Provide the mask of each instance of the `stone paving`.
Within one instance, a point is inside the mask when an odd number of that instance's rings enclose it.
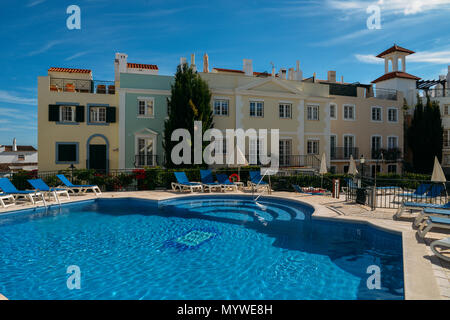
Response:
[[[399,221],[393,220],[394,209],[378,209],[372,212],[369,207],[351,203],[346,203],[344,195],[337,199],[327,196],[305,195],[289,192],[272,192],[272,196],[281,197],[286,197],[309,203],[315,207],[314,217],[327,219],[332,218],[369,223],[375,226],[402,232],[404,253],[405,295],[405,299],[450,299],[450,263],[443,261],[432,254],[429,245],[432,241],[450,236],[448,230],[428,233],[425,241],[416,236],[416,233],[412,226],[413,215],[405,214],[405,218]],[[179,196],[181,194],[170,191],[141,191],[137,192],[103,193],[101,197],[105,198],[134,197],[146,199],[160,200]],[[13,210],[33,208],[33,205],[24,203],[6,208],[0,208],[0,214]],[[71,197],[71,202],[96,198],[93,194]],[[188,196],[192,193],[184,193],[181,196]]]

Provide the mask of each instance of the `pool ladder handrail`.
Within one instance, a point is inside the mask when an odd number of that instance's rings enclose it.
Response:
[[[263,179],[267,174],[268,171],[265,171],[261,178],[256,185],[257,186],[252,187],[252,199],[254,195],[254,191],[256,188],[256,191],[258,187],[263,180]],[[262,196],[263,192],[261,192],[257,197],[253,199],[255,202]],[[269,195],[270,193],[271,188],[270,185],[270,175],[268,175],[269,177],[269,182],[268,191],[267,189]]]

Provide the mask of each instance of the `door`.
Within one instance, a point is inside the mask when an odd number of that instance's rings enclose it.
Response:
[[[98,144],[91,144],[93,145],[89,145],[89,169],[94,169],[99,170],[106,171],[107,166],[106,163],[107,160],[106,151],[107,150],[106,145]]]
[[[344,158],[346,159],[350,158],[350,154],[351,156],[352,154],[355,159],[356,155],[354,151],[354,137],[352,136],[344,136]]]

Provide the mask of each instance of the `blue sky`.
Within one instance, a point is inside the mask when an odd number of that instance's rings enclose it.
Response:
[[[235,0],[217,1],[139,0],[127,1],[105,0],[25,0],[2,2],[0,35],[2,44],[0,56],[0,144],[10,144],[14,136],[20,144],[37,145],[37,76],[46,74],[50,66],[93,69],[94,78],[100,80],[113,80],[114,73],[113,64],[115,51],[127,53],[129,62],[158,64],[161,74],[173,74],[180,57],[195,53],[199,67],[203,53],[208,52],[211,67],[242,69],[242,58],[253,59],[254,71],[270,71],[272,61],[277,69],[295,67],[295,62],[299,59],[305,78],[316,72],[319,78],[326,78],[327,70],[336,70],[338,79],[343,75],[344,81],[368,83],[384,73],[383,63],[372,57],[395,43],[417,52],[407,58],[407,72],[425,79],[437,78],[439,74],[444,74],[450,64],[450,0],[397,0],[361,1],[343,0],[303,1]],[[81,8],[81,30],[68,30],[66,26],[66,8],[73,3]],[[366,13],[367,7],[374,4],[381,8],[381,29],[367,29],[366,21],[370,14]]]

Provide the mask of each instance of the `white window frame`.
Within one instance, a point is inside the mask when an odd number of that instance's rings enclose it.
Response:
[[[371,151],[374,150],[373,142],[373,138],[375,137],[379,137],[380,139],[380,144],[379,149],[383,149],[383,136],[379,134],[374,134],[376,135],[371,135],[370,139],[370,143]]]
[[[444,104],[443,107],[443,115],[445,116],[449,116],[450,114],[450,104]]]
[[[356,105],[354,104],[343,104],[342,113],[343,120],[348,121],[355,121],[356,119]],[[345,117],[345,111],[346,107],[351,107],[353,111],[352,114],[353,114],[353,118],[351,118]]]
[[[337,120],[338,111],[338,107],[336,103],[331,103],[330,102],[329,107],[330,120]],[[331,116],[331,107],[334,107],[334,117]]]
[[[318,155],[320,152],[320,139],[318,138],[309,138],[307,139],[306,150],[308,155]],[[317,153],[315,153],[314,154],[314,150],[312,150],[313,152],[310,153],[308,149],[309,149],[308,147],[310,142],[313,143],[317,143]],[[314,146],[314,144],[311,145]],[[313,147],[311,148],[314,149]]]
[[[264,101],[260,100],[250,100],[249,103],[249,116],[252,117],[263,118],[264,116]],[[254,115],[252,115],[252,104],[254,104]],[[257,106],[261,105],[261,109],[259,110]],[[257,111],[261,111],[259,115]]]
[[[218,116],[229,116],[229,99],[221,98],[214,98],[213,103],[213,115]],[[216,113],[216,102],[220,103],[219,104],[219,113]],[[226,113],[223,111],[225,110],[224,105],[226,102]]]
[[[66,105],[61,105],[59,109],[59,116],[60,122],[67,123],[74,123],[76,119],[76,106]],[[71,108],[71,116],[72,120],[64,120],[63,117],[64,113],[64,109],[68,109],[66,108]]]
[[[397,148],[399,148],[399,137],[394,135],[389,135],[387,138],[387,149],[391,149],[390,148],[389,142],[390,138],[395,138],[396,140],[396,146],[392,147],[392,149]]]
[[[89,122],[92,123],[106,123],[106,117],[107,119],[106,112],[106,107],[104,106],[90,106],[89,109],[90,114],[89,115]],[[100,116],[100,111],[101,109],[104,110],[104,120],[99,120]]]
[[[383,122],[383,108],[380,106],[372,106],[371,109],[371,113],[370,118],[371,116],[371,122],[376,122],[380,123]],[[379,116],[380,114],[380,119],[374,119],[373,116],[374,109],[379,109],[380,113]]]
[[[137,117],[140,118],[154,118],[155,110],[155,101],[154,97],[138,97],[137,100]],[[140,103],[143,102],[145,103],[145,114],[140,114]],[[151,114],[149,111],[149,102],[151,102],[151,106],[152,106],[151,110]]]
[[[306,109],[307,111],[307,120],[310,121],[319,121],[320,119],[320,105],[316,104],[308,104]],[[317,118],[315,116],[316,114]],[[310,112],[311,109],[311,114]]]
[[[282,158],[283,158],[283,165],[289,165],[290,163],[290,155],[291,157],[293,153],[292,150],[293,143],[292,142],[293,139],[290,137],[280,137],[279,142],[279,153],[280,163]],[[284,154],[281,153],[281,148],[280,144],[284,144],[282,143],[287,143],[289,151],[288,153],[285,152],[287,148],[286,149],[286,144],[283,148]]]
[[[344,154],[344,157],[346,157],[346,149],[345,141],[346,137],[351,137],[353,142],[351,147],[348,148],[352,150],[349,150],[348,153],[351,154],[354,148],[355,149],[356,147],[356,136],[353,134],[352,134],[346,133],[348,134],[343,134],[342,141],[342,146]]]
[[[139,139],[150,140],[152,140],[152,152],[151,156],[153,157],[157,155],[156,145],[157,141],[157,137],[155,135],[151,134],[135,134],[135,155],[140,155],[139,144]],[[148,155],[146,146],[144,153],[145,160]],[[153,166],[157,166],[156,161],[155,161],[154,161]],[[149,166],[147,163],[143,165],[145,166]],[[154,158],[151,160],[155,160]]]
[[[387,111],[387,121],[390,123],[398,123],[399,121],[399,113],[398,108],[394,107],[389,107]],[[391,121],[389,116],[390,110],[395,110],[396,114],[396,119],[395,121]]]
[[[450,129],[444,129],[443,132],[444,137],[443,138],[443,148],[450,148]]]
[[[292,103],[283,102],[279,102],[278,107],[279,118],[282,119],[292,119]],[[287,116],[287,110],[289,110],[289,116]],[[282,117],[281,110],[283,110],[283,115]]]
[[[387,167],[387,173],[392,173],[397,174],[398,172],[398,165],[394,163],[395,164],[388,164]],[[395,172],[389,172],[389,168],[393,166],[395,166]]]

